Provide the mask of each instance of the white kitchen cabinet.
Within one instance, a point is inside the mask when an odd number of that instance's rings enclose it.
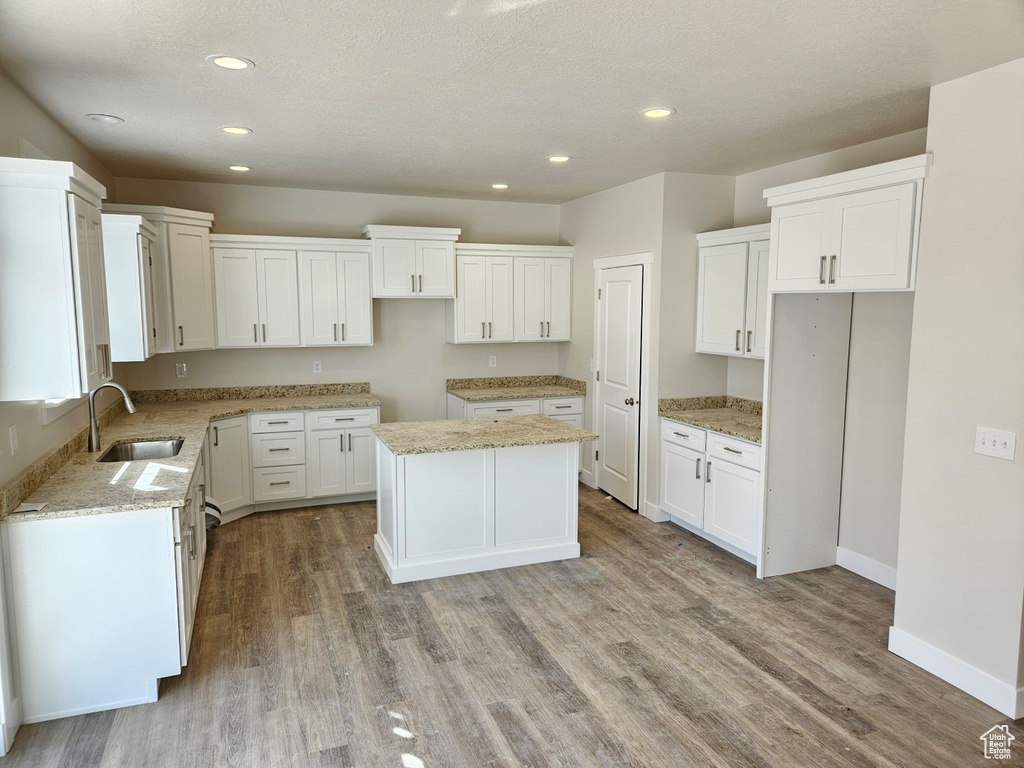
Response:
[[[297,253],[292,250],[285,250],[221,247],[225,241],[218,236],[211,239],[216,279],[217,341],[218,347],[298,346],[300,340]]]
[[[663,440],[661,455],[661,487],[662,509],[672,515],[685,521],[701,529],[704,523],[704,471],[705,456],[701,453]]]
[[[367,225],[363,230],[363,235],[371,240],[373,293],[373,298],[454,298],[456,294],[455,279],[455,242],[462,230],[440,228]]]
[[[153,352],[160,353],[191,349],[213,349],[215,336],[212,270],[209,251],[209,235],[214,216],[209,213],[160,206],[104,204],[103,213],[141,215],[156,228],[156,238],[152,252],[153,308],[157,333]]]
[[[210,496],[216,499],[220,505],[222,513],[227,513],[252,503],[251,468],[248,425],[246,415],[215,421],[211,424],[210,453],[208,458],[211,468],[211,479]]]
[[[922,155],[866,168],[765,190],[764,195],[772,209],[772,230],[769,263],[769,291],[774,292],[825,291],[881,291],[914,290],[917,248],[924,179],[927,173],[929,155]]]
[[[154,305],[153,252],[157,230],[141,216],[135,215],[102,213],[103,246],[110,332],[111,359],[115,362],[144,361],[157,352],[158,320]]]
[[[377,409],[353,409],[345,411],[314,412],[318,418],[312,418],[307,435],[307,493],[310,498],[345,494],[374,492],[376,488],[376,466],[375,439],[371,430],[366,425],[378,422]]]
[[[178,603],[179,636],[181,667],[187,665],[197,608],[206,550],[205,517],[204,458],[201,454],[186,495],[184,507],[174,510],[175,546],[175,563]]]
[[[515,341],[568,341],[571,337],[571,285],[572,263],[571,258],[525,257],[515,258]]]
[[[299,250],[300,339],[303,346],[344,346],[369,345],[373,343],[373,323],[370,276],[370,252],[365,244],[344,246],[341,242],[334,244],[328,241],[321,247],[339,250],[310,250],[308,242],[306,249]]]
[[[732,545],[743,552],[753,555],[757,545],[757,526],[760,513],[759,486],[759,472],[727,461],[709,458],[705,470],[706,495],[702,529],[715,537]]]
[[[698,311],[696,351],[704,353],[760,358],[764,358],[764,343],[767,318],[767,285],[769,224],[699,234]]]
[[[448,341],[454,343],[489,342],[514,342],[513,312],[514,298],[513,280],[514,274],[512,257],[466,255],[458,254],[457,259],[457,298],[448,304]]]
[[[77,398],[111,378],[106,287],[99,202],[106,193],[104,187],[71,163],[49,161],[0,158],[0,364],[0,401]]]

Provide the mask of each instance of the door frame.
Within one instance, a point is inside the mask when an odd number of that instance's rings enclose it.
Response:
[[[589,421],[591,428],[597,427],[595,407],[599,400],[601,383],[596,379],[597,364],[601,342],[600,329],[600,309],[597,297],[600,270],[629,266],[642,266],[642,295],[640,365],[640,415],[638,441],[639,456],[637,473],[638,495],[638,512],[646,517],[661,520],[667,519],[666,515],[661,514],[656,503],[652,505],[647,501],[648,471],[649,460],[648,449],[648,439],[652,429],[651,402],[655,405],[653,413],[657,413],[657,402],[652,400],[654,393],[652,385],[652,325],[653,311],[654,255],[652,251],[633,254],[597,258],[593,260],[594,278],[592,293],[594,304],[594,338],[593,351],[594,369],[591,373],[592,396]],[[591,453],[591,471],[581,473],[581,481],[593,488],[598,488],[600,484],[600,468]],[[594,450],[599,450],[604,442],[600,439],[594,443]]]

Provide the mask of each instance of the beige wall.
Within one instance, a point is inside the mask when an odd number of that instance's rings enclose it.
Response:
[[[236,385],[370,381],[373,392],[383,399],[382,418],[389,421],[445,418],[445,379],[475,376],[557,374],[560,344],[451,345],[445,342],[445,300],[379,299],[374,301],[374,345],[368,348],[261,350],[219,350],[159,355],[149,361],[129,365],[129,386],[136,389]],[[119,179],[118,202],[165,205],[213,212],[216,233],[298,236],[361,237],[361,227],[367,223],[462,227],[461,242],[557,244],[559,209],[553,205],[512,203],[184,182]],[[189,372],[186,379],[175,379],[174,370],[177,362],[186,362]],[[312,374],[312,361],[322,360],[323,374]],[[488,368],[489,355],[497,355],[498,367]]]
[[[102,164],[50,117],[18,86],[0,70],[0,156],[22,157],[22,139],[26,140],[53,159],[74,162],[107,186],[109,191],[113,184],[113,177]],[[6,482],[34,461],[76,434],[88,424],[84,404],[49,425],[43,425],[43,406],[37,402],[12,403],[0,401],[0,483]],[[12,455],[9,438],[9,428],[16,427],[19,447]],[[115,399],[108,389],[100,398],[101,407],[105,407]],[[118,366],[114,368],[117,378],[123,376],[123,370]]]
[[[1021,652],[1024,582],[1024,379],[1021,332],[1024,323],[1024,92],[1024,58],[932,88],[927,143],[934,160],[926,188],[911,343],[895,627],[1014,688],[1024,686]],[[974,429],[980,425],[1015,431],[1019,437],[1015,461],[1010,462],[973,454]]]

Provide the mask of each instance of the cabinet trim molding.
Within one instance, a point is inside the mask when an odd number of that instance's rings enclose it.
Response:
[[[449,241],[456,241],[461,233],[461,228],[413,227],[409,226],[367,225],[361,230],[365,238],[384,238]]]
[[[765,189],[763,195],[769,207],[833,196],[912,181],[916,181],[926,178],[933,156],[927,153],[921,155],[812,179]]]
[[[255,235],[223,234],[210,235],[211,248],[222,247],[244,248],[248,247],[267,250],[293,250],[335,252],[348,252],[357,251],[370,254],[371,244],[365,240],[353,239],[304,237],[290,237]]]

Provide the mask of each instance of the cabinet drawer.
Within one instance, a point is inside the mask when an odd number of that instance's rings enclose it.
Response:
[[[540,400],[515,400],[491,402],[467,403],[466,414],[467,418],[487,416],[540,415]]]
[[[707,440],[707,455],[709,460],[720,459],[755,470],[760,472],[761,446],[714,432],[709,432]]]
[[[280,500],[306,498],[306,468],[302,466],[287,466],[283,467],[255,468],[252,470],[253,484],[253,503],[261,503]]]
[[[543,414],[553,416],[583,413],[583,397],[566,397],[564,398],[545,398],[543,401]]]
[[[315,410],[308,413],[310,430],[337,429],[346,429],[352,427],[363,427],[378,423],[378,413],[376,409],[353,409]]]
[[[257,434],[251,435],[251,459],[253,467],[270,467],[301,464],[305,464],[305,432],[294,432],[292,433],[277,433]]]
[[[284,412],[272,413],[256,413],[249,416],[250,434],[264,433],[300,431],[304,430],[304,412]]]
[[[702,452],[706,449],[706,431],[699,428],[668,419],[662,419],[662,430],[661,437],[663,441]]]

